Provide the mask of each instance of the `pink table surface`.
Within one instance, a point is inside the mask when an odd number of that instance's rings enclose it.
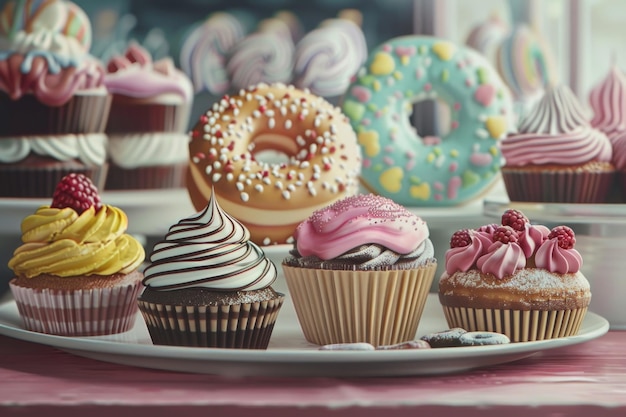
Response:
[[[266,377],[232,378],[218,376],[161,371],[112,364],[76,356],[53,348],[0,336],[0,416],[126,416],[147,415],[155,417],[200,414],[229,416],[375,416],[461,416],[465,417],[568,416],[600,417],[605,416],[626,416],[626,332],[612,331],[597,339],[578,345],[544,351],[534,356],[515,362],[452,375],[419,377],[346,379],[324,378],[278,378]]]

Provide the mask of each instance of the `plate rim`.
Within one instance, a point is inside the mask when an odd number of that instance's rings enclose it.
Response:
[[[7,313],[5,309],[16,308],[14,299],[0,303],[0,334],[17,339],[50,346],[71,352],[80,351],[88,353],[105,354],[156,359],[172,359],[222,361],[233,361],[247,363],[293,364],[302,362],[322,364],[341,363],[388,363],[415,360],[424,361],[436,359],[441,360],[455,360],[486,356],[531,355],[540,351],[579,344],[600,337],[609,331],[609,322],[598,314],[587,312],[580,330],[585,332],[574,336],[529,342],[520,342],[503,345],[406,350],[346,351],[324,351],[313,349],[279,348],[272,347],[266,350],[228,349],[193,347],[165,346],[109,340],[98,337],[70,337],[51,335],[30,331],[7,323]],[[135,327],[128,332],[135,332]],[[13,320],[20,317],[11,316]]]

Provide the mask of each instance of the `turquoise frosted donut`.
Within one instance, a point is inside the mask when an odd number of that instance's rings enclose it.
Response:
[[[406,36],[389,40],[372,51],[347,91],[343,104],[343,112],[349,117],[356,132],[363,152],[362,183],[369,190],[407,206],[450,206],[464,203],[480,195],[497,179],[502,161],[498,142],[512,127],[513,114],[511,94],[492,65],[478,52],[442,39],[422,36]],[[409,120],[414,104],[423,100],[440,100],[449,108],[450,121],[449,132],[442,137],[420,138]]]

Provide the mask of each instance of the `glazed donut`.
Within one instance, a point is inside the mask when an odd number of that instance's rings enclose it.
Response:
[[[511,94],[491,64],[476,51],[438,38],[419,36],[405,36],[389,40],[373,50],[349,87],[343,103],[343,111],[350,119],[363,152],[362,183],[368,189],[406,206],[449,206],[462,204],[482,194],[497,180],[502,160],[497,142],[512,128],[513,115]],[[420,138],[409,121],[413,104],[424,100],[441,100],[449,109],[450,124],[448,133],[441,138],[434,137]]]
[[[225,96],[202,116],[193,129],[189,146],[190,158],[187,186],[193,204],[198,211],[205,207],[213,189],[224,210],[246,225],[251,234],[251,240],[260,245],[283,243],[293,243],[292,235],[298,224],[310,216],[312,212],[358,191],[361,155],[356,136],[347,119],[340,110],[323,99],[303,90],[281,84],[260,84],[244,90],[233,96]],[[264,150],[285,156],[286,161],[264,161],[257,158]]]

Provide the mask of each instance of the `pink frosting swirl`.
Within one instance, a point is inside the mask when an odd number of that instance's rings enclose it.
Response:
[[[487,253],[480,257],[477,261],[477,268],[483,273],[488,273],[493,274],[496,278],[501,279],[508,275],[512,274],[517,270],[526,267],[526,258],[522,249],[517,243],[504,243],[496,241],[488,248]]]
[[[610,162],[612,157],[612,148],[611,143],[605,134],[592,127],[586,119],[580,104],[569,88],[563,84],[549,89],[542,99],[520,124],[519,133],[510,135],[501,142],[501,150],[507,166],[517,166],[551,164],[571,165],[582,164],[593,161]]]
[[[538,268],[546,269],[549,271],[563,274],[568,273],[573,273],[579,271],[582,264],[582,257],[576,249],[566,249],[559,247],[557,238],[553,238],[545,241],[537,250],[535,257],[535,263]]]
[[[606,77],[597,85],[591,91],[589,99],[594,115],[591,121],[592,126],[604,132],[612,141],[614,137],[625,131],[626,131],[626,77],[616,65],[613,65]]]
[[[527,223],[524,230],[518,232],[518,243],[527,258],[531,257],[535,251],[547,238],[550,232],[550,231],[546,226],[540,225],[532,225]]]
[[[166,94],[173,94],[180,97],[185,103],[192,100],[193,91],[191,81],[183,72],[176,69],[170,58],[166,58],[153,63],[149,52],[139,45],[135,43],[129,46],[124,56],[113,57],[107,64],[107,72],[104,82],[107,88],[111,93],[138,98],[148,98]]]
[[[60,106],[68,102],[77,92],[97,88],[103,86],[104,68],[97,60],[87,57],[75,65],[60,68],[56,59],[52,54],[30,55],[17,54],[10,54],[4,59],[0,59],[0,90],[5,92],[15,101],[27,94],[33,94],[40,102],[50,106]]]
[[[626,171],[626,131],[623,134],[615,136],[612,140],[613,150],[613,164],[617,170]]]
[[[405,208],[384,197],[369,194],[348,197],[338,201],[327,207],[316,211],[306,220],[300,224],[295,232],[296,246],[299,253],[303,256],[316,256],[321,259],[326,260],[335,258],[358,246],[365,244],[378,244],[401,254],[411,253],[429,237],[429,229],[423,220],[410,212]]]
[[[445,264],[446,272],[451,275],[455,272],[460,271],[465,272],[476,267],[476,263],[480,256],[484,255],[493,242],[490,236],[487,232],[481,232],[470,230],[469,233],[471,242],[468,246],[450,248],[446,251],[445,256],[446,263]]]

